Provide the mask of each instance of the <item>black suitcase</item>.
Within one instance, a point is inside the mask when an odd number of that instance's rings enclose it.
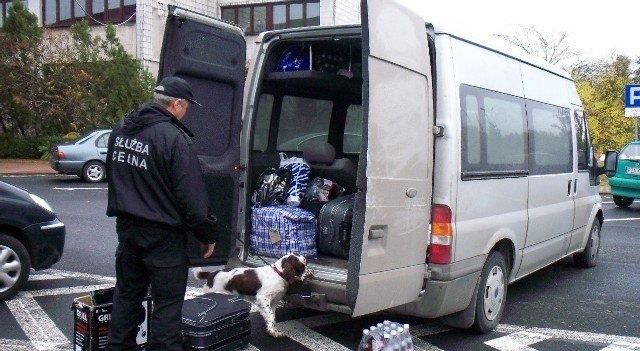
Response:
[[[192,299],[185,300],[182,309],[182,330],[184,350],[228,351],[241,349],[250,343],[250,303],[240,299],[236,296],[216,293],[207,293]]]
[[[353,209],[355,194],[351,194],[336,198],[326,203],[321,209],[318,220],[319,231],[318,238],[318,252],[348,259],[352,224]]]

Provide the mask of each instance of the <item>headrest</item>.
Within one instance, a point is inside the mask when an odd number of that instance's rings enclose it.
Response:
[[[309,163],[314,163],[331,164],[334,162],[336,154],[335,148],[331,144],[324,142],[314,142],[307,145],[303,150],[303,156],[305,160]]]

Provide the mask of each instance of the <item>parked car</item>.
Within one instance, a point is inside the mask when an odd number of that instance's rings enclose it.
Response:
[[[608,151],[605,160],[606,173],[609,178],[609,183],[614,203],[619,207],[626,208],[630,206],[635,200],[640,198],[640,141],[634,141],[626,145],[619,153],[616,151]]]
[[[92,183],[101,182],[106,179],[106,163],[107,145],[111,129],[98,129],[90,132],[82,136],[74,142],[53,145],[50,151],[51,155],[49,161],[51,167],[60,173],[77,175],[86,181]]]
[[[21,188],[0,181],[0,302],[10,299],[20,291],[27,281],[30,274],[30,269],[40,270],[48,268],[59,261],[62,255],[65,241],[65,225],[58,218],[48,203],[41,198]]]

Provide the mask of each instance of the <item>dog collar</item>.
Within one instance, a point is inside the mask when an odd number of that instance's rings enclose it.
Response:
[[[278,269],[275,264],[271,266],[274,271],[283,279],[286,280],[284,276],[283,277],[283,273],[279,270]]]

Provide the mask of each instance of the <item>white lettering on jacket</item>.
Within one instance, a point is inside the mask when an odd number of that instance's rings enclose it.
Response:
[[[111,156],[112,161],[126,163],[132,166],[140,168],[148,169],[147,164],[147,157],[149,154],[149,145],[140,141],[135,138],[131,139],[122,137],[116,137],[114,144],[113,152]]]

